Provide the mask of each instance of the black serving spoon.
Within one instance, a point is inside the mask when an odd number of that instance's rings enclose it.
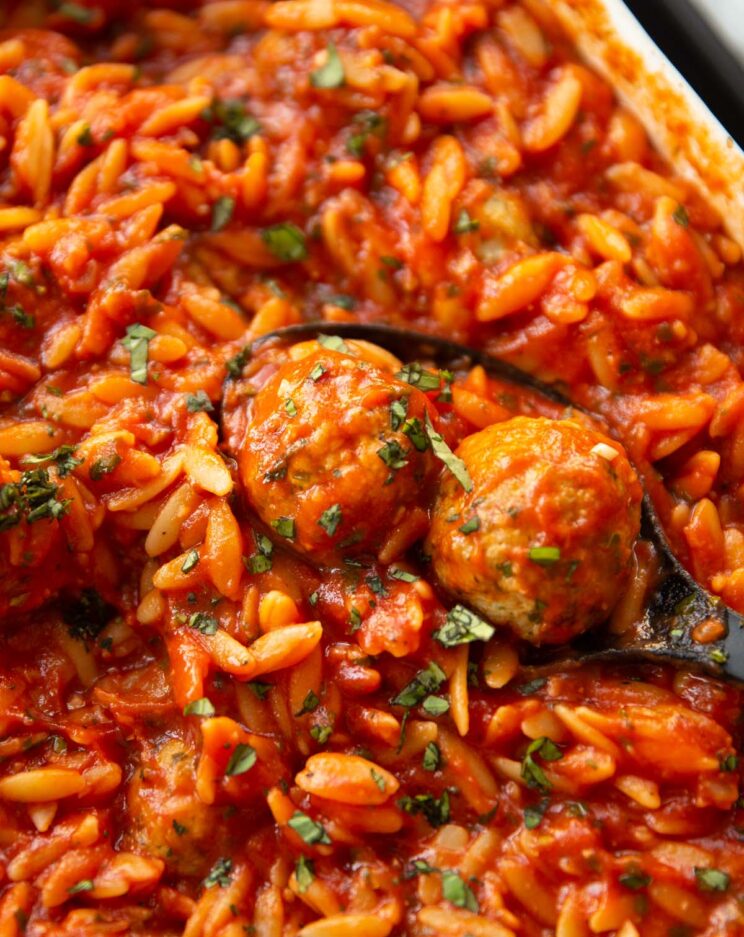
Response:
[[[597,628],[572,643],[572,650],[582,661],[595,660],[661,659],[678,664],[695,664],[718,674],[744,681],[744,618],[706,591],[679,562],[672,550],[649,495],[644,493],[641,536],[653,544],[660,562],[659,573],[646,599],[642,619],[626,631],[617,635],[607,628]],[[316,338],[320,335],[336,335],[342,338],[368,341],[387,349],[405,362],[425,360],[452,371],[479,364],[490,375],[524,388],[562,406],[596,416],[573,402],[560,391],[525,372],[488,354],[439,337],[390,326],[353,323],[316,322],[285,327],[261,337],[252,346],[259,347],[269,341],[292,342]],[[711,620],[724,626],[724,634],[718,641],[703,644],[693,639],[692,634],[697,625]],[[554,652],[541,648],[528,653],[530,663],[545,663]]]

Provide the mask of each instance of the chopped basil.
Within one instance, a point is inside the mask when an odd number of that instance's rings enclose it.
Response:
[[[401,432],[409,438],[417,450],[421,452],[426,451],[429,447],[429,440],[419,419],[415,418],[408,418],[402,426]]]
[[[295,831],[306,844],[330,844],[331,841],[325,829],[321,824],[314,821],[304,813],[300,811],[296,811],[288,822],[289,827]]]
[[[296,862],[295,871],[295,875],[299,893],[304,894],[313,882],[315,878],[314,866],[312,860],[307,859],[305,856],[301,856]]]
[[[517,692],[525,696],[531,695],[546,685],[547,679],[543,677],[538,677],[533,680],[521,685],[517,688]]]
[[[397,802],[400,808],[410,815],[422,814],[432,827],[439,827],[449,822],[450,816],[450,802],[449,793],[446,789],[438,799],[429,793],[403,797]]]
[[[250,358],[250,347],[246,346],[237,354],[226,361],[226,370],[229,377],[235,379],[240,377],[245,366]]]
[[[396,471],[404,467],[407,463],[406,452],[396,440],[388,440],[381,448],[377,450],[377,454],[382,461],[390,468]]]
[[[737,756],[733,754],[720,757],[719,760],[720,770],[723,772],[733,772],[737,770],[739,764],[739,760]]]
[[[436,662],[432,662],[423,670],[419,671],[416,675],[395,697],[390,700],[391,705],[401,706],[407,708],[412,708],[418,705],[429,695],[436,692],[446,679],[446,675]]]
[[[310,373],[309,377],[313,382],[317,382],[324,373],[326,373],[326,369],[322,363],[318,362],[313,368]]]
[[[235,198],[227,196],[220,196],[215,202],[212,209],[211,228],[211,232],[218,232],[225,228],[232,218],[235,207]]]
[[[628,870],[621,874],[618,879],[621,885],[631,890],[637,891],[647,887],[652,881],[652,877],[636,867],[629,867]]]
[[[190,703],[185,706],[183,712],[185,716],[200,716],[209,717],[214,716],[216,711],[214,706],[208,698],[204,697]]]
[[[244,557],[244,563],[250,572],[257,574],[263,573],[269,571],[272,567],[272,563],[273,543],[266,535],[254,532],[254,536],[258,552],[249,558]]]
[[[331,725],[315,725],[311,727],[310,732],[311,737],[320,745],[324,745],[330,737],[333,730]]]
[[[478,516],[474,516],[459,527],[459,531],[465,535],[478,531],[480,527],[480,520]]]
[[[456,605],[447,613],[445,624],[434,633],[434,637],[445,647],[452,647],[478,640],[488,641],[495,634],[495,628],[465,607],[461,605]]]
[[[257,760],[257,755],[256,751],[251,745],[243,743],[239,743],[233,751],[226,767],[225,772],[225,776],[235,776],[243,774],[250,770],[255,764]]]
[[[699,890],[707,892],[724,892],[728,890],[730,883],[730,875],[724,871],[714,868],[694,867],[695,880]]]
[[[297,414],[297,409],[296,405],[292,399],[288,398],[285,402],[285,410],[290,418],[294,418]]]
[[[76,450],[76,446],[67,444],[58,447],[49,453],[31,454],[23,456],[23,463],[40,464],[48,462],[54,462],[57,467],[57,472],[60,477],[64,477],[70,474],[77,466],[81,465],[83,461],[74,457]]]
[[[423,392],[437,390],[441,387],[441,379],[439,375],[425,369],[418,362],[413,362],[406,365],[395,375],[398,379],[416,387]]]
[[[422,765],[423,769],[430,772],[434,772],[438,770],[441,764],[441,753],[438,745],[434,742],[429,742],[425,748],[422,759]]]
[[[206,612],[199,611],[192,614],[188,621],[189,626],[205,635],[214,635],[218,629],[218,620],[212,615]]]
[[[389,568],[388,573],[389,577],[403,582],[410,583],[418,581],[420,577],[405,570],[397,568]]]
[[[344,294],[335,294],[326,298],[325,301],[327,304],[334,305],[347,311],[352,311],[356,306],[356,300],[351,296]]]
[[[209,397],[204,390],[200,390],[193,394],[190,393],[186,394],[186,407],[188,411],[192,413],[201,412],[212,412],[214,409]]]
[[[277,532],[281,536],[291,540],[295,538],[296,530],[295,521],[291,518],[282,516],[274,520],[271,525]]]
[[[317,341],[324,347],[331,350],[346,353],[348,353],[349,348],[341,337],[337,335],[324,335],[322,334],[317,336]]]
[[[533,547],[529,549],[528,556],[531,561],[540,565],[547,566],[555,565],[561,558],[561,551],[559,547],[553,546],[544,546],[540,547]]]
[[[197,549],[193,548],[188,553],[181,567],[181,572],[187,573],[196,567],[199,562],[200,556]]]
[[[210,888],[217,886],[224,888],[228,887],[231,881],[232,865],[232,860],[227,857],[220,857],[216,861],[202,883],[204,888]]]
[[[367,583],[374,594],[380,596],[387,595],[387,591],[379,575],[370,572],[365,578],[365,582]]]
[[[409,397],[404,397],[391,403],[390,408],[390,421],[392,430],[397,430],[406,420],[409,401]]]
[[[90,126],[86,123],[75,140],[79,146],[85,147],[89,147],[93,146],[95,142],[91,130]]]
[[[9,313],[15,322],[23,328],[30,329],[35,328],[36,323],[35,316],[32,314],[26,313],[25,309],[19,304],[16,304],[10,307],[6,307],[3,311]]]
[[[36,284],[34,274],[30,267],[23,260],[17,260],[10,263],[10,274],[17,283],[32,289]],[[2,276],[5,278],[0,286],[0,290],[4,296],[7,289],[7,273]]]
[[[448,700],[440,696],[430,695],[422,702],[422,707],[430,716],[439,716],[444,714],[450,710],[450,704]]]
[[[236,143],[241,144],[260,131],[260,125],[254,117],[246,112],[244,105],[238,100],[228,100],[226,101],[215,101],[208,115],[217,125],[212,133],[212,138],[217,140],[222,139],[230,139]]]
[[[689,215],[684,205],[678,204],[672,215],[673,218],[676,223],[685,228],[689,227]]]
[[[457,907],[464,908],[474,913],[478,913],[479,909],[478,901],[470,888],[463,880],[457,872],[453,871],[442,871],[442,893],[444,898]]]
[[[67,889],[69,895],[73,895],[93,890],[94,886],[94,882],[89,879],[84,879]]]
[[[62,2],[56,9],[58,14],[63,17],[81,25],[86,25],[91,23],[95,17],[95,11],[75,2]]]
[[[427,412],[425,417],[427,433],[435,456],[442,461],[467,493],[473,490],[473,483],[464,461],[455,455],[439,433],[435,430]]]
[[[259,553],[253,555],[250,557],[244,557],[244,563],[249,572],[258,575],[269,571],[272,567],[272,559],[269,557]]]
[[[111,473],[121,463],[122,459],[118,454],[114,453],[109,457],[95,460],[91,465],[89,471],[89,476],[91,480],[98,481],[106,475]]]
[[[362,621],[361,614],[356,607],[352,606],[349,618],[350,630],[352,634],[359,630]]]
[[[46,517],[57,521],[68,512],[71,501],[67,499],[61,501],[56,498],[60,488],[52,482],[46,469],[25,470],[17,482],[8,482],[0,486],[0,531],[6,531],[19,524],[24,518],[29,525]]]
[[[266,683],[258,680],[250,681],[247,684],[259,700],[264,701],[268,694],[273,687],[273,684]]]
[[[521,776],[528,786],[546,792],[550,791],[551,785],[541,766],[537,764],[533,756],[538,755],[544,760],[549,762],[562,759],[562,751],[548,737],[540,737],[532,742],[529,746],[522,761]]]
[[[121,339],[121,343],[130,353],[130,378],[133,382],[143,385],[147,384],[148,347],[150,342],[157,334],[154,330],[139,323],[136,323],[127,327],[125,338]]]
[[[353,123],[358,129],[347,139],[346,148],[349,153],[357,158],[364,156],[368,138],[372,135],[382,138],[386,135],[387,123],[384,117],[371,110],[363,110],[354,115]]]
[[[324,89],[332,89],[340,87],[345,83],[345,76],[343,64],[338,54],[336,46],[332,41],[329,40],[326,51],[326,60],[323,66],[310,74],[310,82],[313,87]]]
[[[302,230],[290,222],[284,222],[265,228],[262,232],[262,240],[272,254],[280,260],[287,262],[296,262],[305,260],[308,255],[305,236]]]
[[[329,537],[333,537],[336,533],[343,519],[341,507],[338,503],[323,511],[317,523],[325,530]]]
[[[412,867],[414,871],[414,874],[437,874],[440,870],[432,866],[425,860],[417,859],[412,862]]]
[[[300,709],[294,714],[296,717],[300,717],[306,714],[314,712],[320,704],[320,700],[316,693],[311,689],[307,694]]]
[[[319,599],[319,595],[316,589],[308,598],[309,604],[313,607],[317,606]]]
[[[386,790],[386,782],[384,776],[382,775],[373,768],[370,768],[370,775],[375,784],[383,794]]]
[[[549,800],[544,798],[536,804],[526,807],[523,813],[525,827],[530,830],[537,828],[542,822],[545,813],[549,805]]]
[[[462,209],[459,214],[454,224],[453,228],[454,234],[464,234],[476,231],[480,228],[480,221],[471,218],[471,217],[466,209]]]
[[[172,827],[175,832],[178,836],[184,836],[188,831],[188,827],[182,824],[177,820],[174,819],[172,822]]]

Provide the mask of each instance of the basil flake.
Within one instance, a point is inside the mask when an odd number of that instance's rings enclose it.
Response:
[[[121,339],[121,343],[130,353],[130,378],[133,382],[143,385],[147,385],[148,343],[158,334],[152,329],[139,323],[127,326],[125,338]]]
[[[335,43],[329,41],[326,51],[326,60],[323,66],[310,74],[310,82],[313,87],[324,89],[332,89],[340,87],[345,83],[345,76],[343,64],[338,54]]]
[[[452,647],[478,640],[489,641],[495,632],[495,628],[465,607],[461,605],[456,605],[447,613],[445,624],[434,633],[434,637],[445,647]]]
[[[415,707],[431,694],[436,692],[446,679],[446,675],[436,662],[431,662],[425,669],[420,671],[395,697],[390,700],[391,705],[401,706],[407,708]]]
[[[228,196],[220,196],[215,202],[212,209],[211,228],[211,232],[218,232],[225,228],[232,218],[235,207],[235,199]]]
[[[454,871],[442,871],[442,893],[444,898],[457,907],[465,908],[474,913],[478,913],[479,909],[479,904],[474,894],[470,888],[462,879],[458,873]]]
[[[296,862],[295,871],[295,875],[299,893],[304,894],[313,882],[315,878],[314,866],[312,860],[307,859],[305,856],[301,856]]]
[[[425,417],[426,425],[426,431],[430,441],[434,455],[441,460],[467,493],[473,490],[473,483],[464,461],[455,455],[439,433],[435,430],[427,412]]]
[[[185,706],[183,712],[185,716],[198,716],[209,717],[214,716],[216,711],[214,706],[208,698],[204,697],[190,703]]]
[[[264,243],[271,253],[280,260],[287,262],[297,262],[305,260],[308,255],[305,236],[302,230],[291,222],[283,222],[263,229],[261,237]]]
[[[317,523],[325,530],[329,537],[333,537],[336,533],[343,519],[341,507],[338,503],[323,511]]]
[[[330,844],[331,841],[325,829],[321,824],[314,821],[304,813],[300,811],[296,811],[288,822],[289,827],[295,831],[305,843],[310,845],[315,844]]]
[[[243,774],[250,770],[255,764],[257,760],[257,752],[251,745],[243,743],[239,743],[233,751],[226,767],[225,772],[225,776],[235,776]]]

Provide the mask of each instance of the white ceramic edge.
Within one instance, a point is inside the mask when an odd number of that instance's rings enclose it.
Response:
[[[694,90],[656,45],[621,0],[542,0],[562,22],[583,58],[611,83],[621,101],[641,120],[656,147],[669,161],[678,174],[694,183],[718,212],[728,233],[744,248],[744,153]],[[628,79],[629,61],[636,56],[644,73],[635,80]],[[616,54],[619,46],[628,51],[627,60]]]
[[[724,144],[733,146],[744,156],[743,152],[724,127],[686,79],[654,42],[622,0],[602,0],[617,30],[619,38],[643,57],[649,69],[664,74],[668,81],[676,86],[685,97],[691,109],[699,119],[707,124],[712,133],[719,137]]]

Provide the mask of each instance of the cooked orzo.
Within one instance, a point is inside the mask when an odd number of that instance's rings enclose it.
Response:
[[[638,123],[563,39],[547,0],[223,0],[163,3],[24,0],[1,5],[0,66],[0,937],[120,934],[198,937],[731,937],[744,933],[744,809],[740,800],[741,690],[710,676],[653,664],[522,666],[524,645],[563,642],[610,616],[637,612],[653,568],[648,553],[636,549],[642,476],[678,555],[704,586],[744,612],[744,280],[739,247],[689,183],[671,174]],[[485,349],[568,389],[604,426],[521,397],[482,371],[443,373],[332,333],[337,322],[386,322],[442,334]],[[280,326],[326,319],[321,341],[250,344]]]

